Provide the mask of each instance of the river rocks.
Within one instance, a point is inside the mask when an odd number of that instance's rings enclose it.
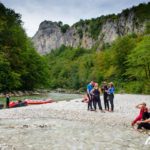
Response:
[[[40,94],[45,92],[41,91],[41,93],[37,91],[11,91],[13,92],[8,92],[11,97],[15,96],[16,97],[26,96],[31,95],[40,95]],[[0,93],[0,97],[5,97],[5,93]]]
[[[149,103],[150,96],[138,95],[120,94],[116,94],[114,99],[115,105],[115,112],[111,113],[110,112],[102,113],[99,111],[95,112],[91,111],[87,111],[87,104],[81,102],[81,99],[76,99],[68,102],[64,101],[59,101],[61,102],[34,106],[29,106],[20,108],[6,109],[0,111],[0,144],[4,144],[3,143],[11,145],[17,150],[26,150],[39,149],[43,150],[50,149],[56,150],[60,149],[70,150],[74,149],[76,150],[80,149],[109,150],[121,150],[119,149],[128,150],[149,150],[149,145],[143,145],[148,137],[147,133],[140,133],[138,132],[130,126],[130,123],[139,112],[139,110],[134,108],[138,103],[145,102],[150,106],[150,101]],[[100,98],[103,100],[103,97]]]

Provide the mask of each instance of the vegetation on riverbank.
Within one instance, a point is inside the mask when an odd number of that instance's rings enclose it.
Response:
[[[15,13],[13,10],[5,8],[5,7],[1,2],[0,5],[0,56],[0,91],[23,90],[31,90],[42,86],[48,84],[48,79],[47,77],[49,72],[48,69],[47,64],[42,56],[39,55],[34,48],[32,44],[30,39],[27,36],[23,28],[22,27],[22,23],[20,14]]]
[[[118,38],[112,45],[106,45],[101,49],[96,52],[94,48],[89,50],[79,47],[77,48],[67,47],[63,45],[58,49],[54,50],[49,54],[45,56],[40,56],[36,51],[31,42],[31,38],[28,38],[22,26],[21,16],[10,9],[8,9],[0,2],[0,71],[0,92],[18,90],[32,90],[38,88],[49,88],[54,89],[59,88],[72,89],[79,90],[77,89],[85,90],[87,83],[93,80],[99,83],[103,81],[114,81],[116,88],[119,92],[123,91],[129,93],[141,93],[150,94],[150,35],[150,23],[147,21],[147,26],[144,35],[137,35],[133,34]],[[89,31],[93,39],[97,37],[97,33],[101,26],[97,27],[101,21],[102,17],[100,18],[89,21],[90,27]],[[141,13],[135,8],[136,13],[140,15],[141,19],[144,14],[149,12],[149,3],[145,10],[145,4],[138,6],[141,7]],[[60,21],[60,25],[62,28],[62,32],[65,33],[68,27],[67,25],[63,25]],[[112,19],[116,19],[115,15],[111,15]],[[85,24],[82,20],[78,23]],[[79,29],[79,33],[82,38],[82,34]],[[149,18],[149,14],[145,17]]]
[[[82,48],[74,48],[62,46],[62,47],[53,51],[49,54],[45,56],[49,62],[50,76],[50,87],[53,88],[61,87],[62,88],[71,88],[75,89],[86,88],[86,84],[91,80],[93,80],[99,83],[105,80],[109,82],[110,81],[114,81],[115,85],[119,92],[136,93],[146,93],[146,94],[150,93],[150,61],[150,36],[147,34],[141,35],[137,35],[133,34],[123,37],[119,38],[108,48],[103,49],[100,51],[89,50]]]

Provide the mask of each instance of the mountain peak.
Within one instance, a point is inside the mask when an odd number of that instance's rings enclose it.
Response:
[[[43,30],[48,28],[52,28],[58,26],[57,23],[58,22],[54,22],[45,20],[44,21],[40,23],[39,28],[39,30]]]

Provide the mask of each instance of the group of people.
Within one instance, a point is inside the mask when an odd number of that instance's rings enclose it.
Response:
[[[92,111],[96,111],[97,109],[97,104],[99,109],[102,112],[109,111],[112,112],[114,111],[114,94],[115,90],[113,82],[111,82],[108,84],[105,82],[104,81],[101,87],[96,83],[92,81],[87,85],[87,97],[88,107],[87,109]],[[140,109],[140,112],[138,116],[132,121],[131,125],[134,126],[136,123],[137,125],[137,129],[140,130],[144,128],[150,130],[150,112],[145,102],[142,103],[137,105],[136,108]],[[104,103],[105,111],[104,111],[102,107],[101,102],[100,96],[101,92],[103,93]],[[9,104],[10,98],[9,94],[6,94],[6,108],[9,108]]]
[[[92,81],[87,85],[87,99],[88,107],[87,109],[92,111],[96,111],[97,109],[97,104],[99,109],[102,112],[109,111],[112,112],[114,111],[114,94],[115,90],[113,82],[108,83],[108,84],[105,82],[104,81],[101,87],[96,83]],[[141,103],[136,106],[136,108],[140,109],[140,112],[138,116],[132,121],[131,125],[134,126],[136,123],[137,125],[137,129],[140,130],[144,128],[150,130],[150,111],[147,107],[146,103]],[[100,94],[103,93],[104,103],[105,111],[103,109],[101,103]]]
[[[98,83],[96,83],[92,81],[87,85],[87,91],[88,103],[88,107],[87,109],[92,111],[96,111],[97,109],[97,104],[99,108],[100,111],[101,109],[101,112],[105,112],[102,107],[101,102],[100,96],[101,92],[103,93],[104,101],[104,106],[106,111],[108,111],[113,112],[114,110],[114,93],[115,89],[113,83],[114,82],[111,82],[107,85],[106,81],[105,83],[104,81],[101,87],[99,87]],[[110,106],[109,108],[109,104],[110,102]]]
[[[146,104],[147,103],[143,103],[139,104],[135,107],[141,110],[140,111],[140,112],[138,116],[132,121],[131,125],[134,126],[135,124],[139,125],[137,127],[138,130],[144,129],[142,128],[149,130],[150,130],[150,113],[148,108]]]

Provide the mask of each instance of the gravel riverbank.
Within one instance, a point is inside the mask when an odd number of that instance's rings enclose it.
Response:
[[[150,96],[142,95],[116,94],[115,97],[115,112],[113,113],[108,112],[102,113],[99,111],[95,112],[87,111],[87,104],[81,102],[81,99],[77,99],[70,101],[62,101],[54,103],[41,105],[37,105],[18,108],[0,110],[0,149],[6,150],[10,149],[19,150],[81,150],[150,150],[150,144],[146,145],[144,144],[147,138],[148,138],[148,134],[140,133],[131,128],[130,123],[139,112],[135,107],[138,103],[146,102],[150,108]],[[101,98],[102,102],[103,105],[103,98]]]

